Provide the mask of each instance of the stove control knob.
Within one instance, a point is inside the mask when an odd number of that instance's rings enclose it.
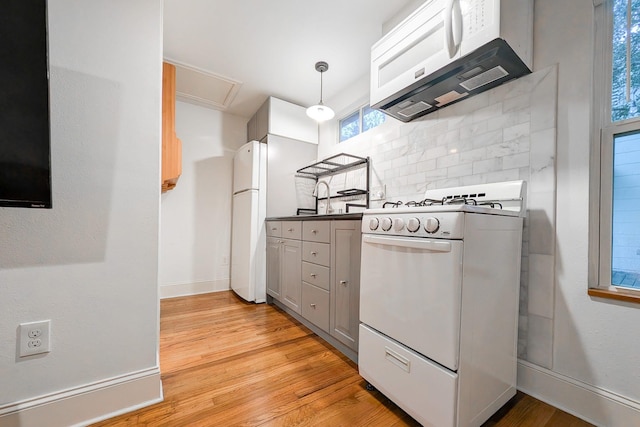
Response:
[[[440,226],[440,223],[438,219],[434,217],[430,217],[425,220],[424,228],[426,232],[431,234],[437,232]]]
[[[404,220],[401,218],[395,218],[393,222],[394,229],[397,233],[398,232],[402,231],[405,225]]]
[[[407,223],[407,227],[408,231],[412,232],[416,232],[420,227],[420,223],[419,219],[414,217],[415,218],[410,218]]]
[[[388,231],[391,229],[392,225],[392,221],[390,218],[386,217],[387,218],[383,218],[381,222],[381,226],[382,230],[387,231]]]
[[[378,218],[374,218],[376,217],[372,218],[371,218],[369,222],[369,226],[370,230],[374,231],[378,228],[379,224],[379,222]]]

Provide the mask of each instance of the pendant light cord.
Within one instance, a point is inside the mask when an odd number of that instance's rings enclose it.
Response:
[[[323,71],[320,71],[321,78],[320,99],[320,104],[323,104],[323,95],[322,97],[323,91]]]

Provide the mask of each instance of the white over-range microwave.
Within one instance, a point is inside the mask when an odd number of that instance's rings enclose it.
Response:
[[[378,41],[371,49],[371,68],[370,101],[371,105],[398,119],[406,122],[530,72],[532,67],[533,0],[428,0],[421,6]]]

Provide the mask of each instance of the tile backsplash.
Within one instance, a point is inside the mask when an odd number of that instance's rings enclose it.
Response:
[[[426,189],[525,179],[528,185],[527,212],[523,238],[518,357],[548,368],[552,367],[552,329],[541,325],[552,324],[554,313],[555,198],[556,114],[557,106],[557,67],[553,66],[515,80],[409,123],[402,123],[390,118],[382,125],[347,141],[330,147],[328,155],[342,152],[371,158],[371,190],[375,200],[371,203],[374,208],[387,200],[421,200]],[[339,181],[364,183],[363,171],[353,171],[351,176],[334,178]]]

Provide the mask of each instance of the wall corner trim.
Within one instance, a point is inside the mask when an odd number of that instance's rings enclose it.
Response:
[[[536,398],[593,424],[612,427],[619,427],[636,425],[640,419],[640,403],[619,395],[538,366],[529,362],[518,359],[517,389]]]
[[[162,385],[159,366],[96,382],[79,387],[60,391],[46,395],[13,403],[0,407],[0,424],[4,427],[12,427],[46,425],[51,427],[76,426],[83,426],[153,404],[163,400]]]

